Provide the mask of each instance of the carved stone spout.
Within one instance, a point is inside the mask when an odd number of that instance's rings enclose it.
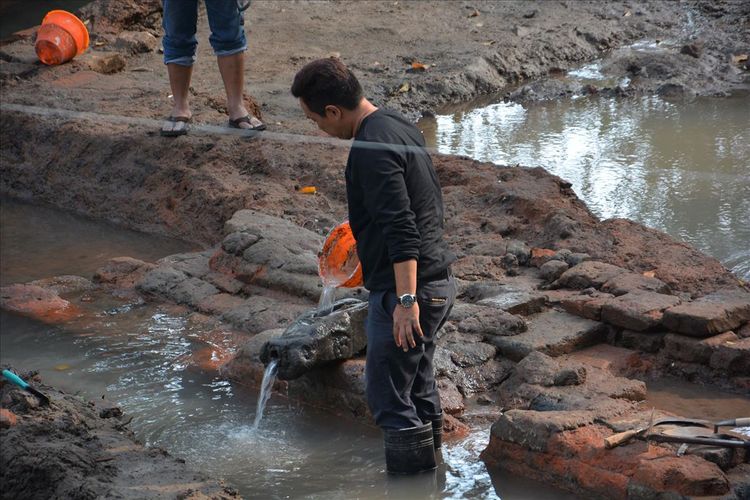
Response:
[[[311,369],[332,361],[349,359],[364,350],[366,346],[366,336],[364,323],[367,313],[367,302],[351,299],[343,299],[336,302],[331,313],[324,316],[317,316],[317,310],[308,311],[297,318],[284,332],[281,336],[267,342],[261,350],[261,360],[265,365],[274,359],[278,360],[278,377],[283,380],[291,380],[299,377]]]

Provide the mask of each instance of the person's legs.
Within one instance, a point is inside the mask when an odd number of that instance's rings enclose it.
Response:
[[[163,39],[164,61],[167,66],[174,104],[171,116],[178,117],[190,117],[188,94],[197,45],[196,31],[197,27],[197,0],[163,0],[163,21],[164,35]]]
[[[250,117],[243,100],[244,78],[244,53],[247,48],[247,44],[244,29],[244,19],[236,0],[213,0],[206,2],[206,6],[211,33],[209,40],[216,55],[220,73],[224,84],[227,97],[227,108],[231,126],[238,128],[261,128],[262,124],[257,118]]]
[[[196,33],[197,27],[197,0],[163,0],[163,21],[164,35],[163,39],[164,61],[166,65],[173,98],[173,106],[169,118],[162,127],[162,135],[171,136],[181,135],[187,132],[186,124],[191,116],[189,104],[189,90],[197,43]]]
[[[435,381],[433,361],[436,335],[447,319],[455,301],[456,291],[455,280],[451,275],[448,279],[431,282],[418,287],[417,295],[420,306],[420,325],[424,334],[425,353],[420,361],[415,377],[410,397],[422,422],[432,422],[435,448],[440,448],[442,440],[442,411],[439,394]]]
[[[396,430],[423,425],[410,398],[411,389],[417,369],[424,352],[424,346],[419,339],[416,347],[405,352],[396,346],[392,332],[393,324],[392,319],[397,299],[394,292],[374,292],[370,294],[366,328],[367,332],[366,375],[366,392],[368,404],[378,426],[384,429]]]
[[[424,421],[440,415],[442,412],[434,376],[433,360],[435,348],[435,338],[437,333],[446,321],[455,301],[456,291],[455,280],[451,275],[448,279],[430,282],[418,287],[417,298],[420,308],[420,325],[424,334],[425,354],[420,362],[412,389],[411,397],[420,418]]]

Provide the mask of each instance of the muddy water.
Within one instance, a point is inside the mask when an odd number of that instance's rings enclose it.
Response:
[[[199,250],[195,245],[181,241],[127,230],[85,218],[43,207],[33,207],[25,203],[0,197],[0,284],[23,282],[64,274],[76,274],[90,279],[95,271],[113,257],[128,256],[152,262],[169,254]]]
[[[750,398],[725,392],[709,387],[704,387],[679,379],[662,379],[647,382],[648,394],[644,403],[646,406],[668,411],[685,417],[713,421],[727,420],[737,418],[750,417]]]
[[[215,352],[231,352],[243,339],[207,331],[207,326],[191,321],[185,311],[173,306],[157,306],[111,297],[100,297],[91,303],[70,298],[89,313],[64,327],[54,327],[0,312],[0,362],[25,370],[39,370],[45,382],[84,398],[122,406],[137,437],[147,444],[163,447],[197,469],[224,479],[247,498],[504,498],[508,499],[567,498],[575,497],[498,471],[490,474],[478,456],[489,440],[488,430],[481,430],[462,442],[444,445],[443,464],[436,474],[407,479],[388,478],[384,470],[382,439],[379,430],[306,407],[301,407],[273,394],[267,403],[259,429],[254,429],[259,392],[221,380],[210,370],[203,369],[196,355],[209,348]],[[87,276],[105,257],[127,253],[146,259],[159,259],[170,246],[160,240],[47,210],[3,200],[2,228],[3,278],[6,283],[65,273],[77,273]]]
[[[750,95],[740,95],[730,98],[702,98],[687,102],[669,102],[658,97],[646,97],[638,99],[582,98],[522,105],[500,102],[471,109],[450,109],[433,120],[424,120],[420,125],[429,144],[446,153],[467,155],[479,160],[506,165],[541,166],[572,183],[576,192],[601,219],[620,217],[632,219],[684,241],[717,258],[742,278],[750,280],[750,119]],[[598,66],[594,63],[569,74],[569,78],[603,85],[607,83]]]

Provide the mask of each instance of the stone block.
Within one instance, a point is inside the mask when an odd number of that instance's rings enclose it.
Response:
[[[501,354],[509,359],[519,361],[534,351],[539,351],[551,356],[557,356],[575,351],[583,347],[604,341],[606,333],[606,326],[601,323],[556,311],[548,311],[529,318],[527,331],[519,335],[511,336],[495,336],[487,339],[499,348]]]
[[[482,300],[477,303],[479,305],[493,307],[501,309],[511,314],[526,316],[540,312],[544,309],[546,299],[544,295],[540,293],[521,290],[513,290],[510,286],[507,292],[491,297]]]
[[[157,38],[149,32],[141,31],[122,31],[118,36],[115,42],[115,47],[129,54],[136,54],[156,51],[159,43]]]
[[[177,270],[183,272],[188,276],[198,278],[202,278],[210,272],[209,261],[214,251],[208,250],[203,252],[198,252],[175,254],[165,257],[156,262],[158,266],[167,266]]]
[[[446,378],[439,378],[437,382],[438,391],[440,396],[441,406],[444,411],[449,414],[459,414],[463,412],[465,408],[463,395],[459,391],[456,385],[450,380]]]
[[[494,438],[504,441],[518,444],[535,451],[545,451],[551,436],[562,431],[575,429],[593,422],[594,416],[593,412],[585,411],[547,411],[543,412],[513,409],[505,412],[491,428],[491,433]]]
[[[126,288],[130,288],[143,279],[144,275],[157,267],[153,264],[129,257],[117,257],[111,259],[103,266],[96,271],[93,277],[94,283],[104,283]]]
[[[610,300],[603,304],[601,315],[602,321],[624,328],[637,331],[643,331],[653,329],[660,326],[664,310],[680,303],[680,299],[676,297],[652,292],[639,291],[628,293]]]
[[[750,320],[750,293],[739,290],[735,291],[720,291],[700,298],[692,302],[686,303],[665,310],[663,321],[665,326],[673,331],[696,337],[707,337],[737,328]]]
[[[718,345],[712,353],[709,361],[709,365],[718,371],[731,375],[746,375],[750,374],[750,338],[745,338],[741,339],[737,338],[737,340],[728,340]],[[730,331],[723,335],[731,334]]]
[[[483,342],[475,342],[473,343],[454,343],[448,344],[448,348],[452,351],[450,355],[453,362],[458,366],[464,368],[479,365],[493,358],[497,352],[497,348],[493,345]]]
[[[665,332],[639,332],[628,330],[624,330],[621,334],[618,343],[619,346],[644,352],[653,353],[658,352],[664,345]]]
[[[562,261],[558,260],[551,260],[540,266],[540,276],[544,279],[548,281],[553,281],[559,278],[569,268],[568,264]]]
[[[600,321],[602,306],[610,300],[614,295],[596,292],[592,294],[578,294],[562,300],[560,303],[563,309],[569,313],[585,318],[593,320]]]
[[[456,326],[458,331],[487,337],[516,335],[526,330],[527,326],[523,318],[506,312],[499,308],[468,304],[459,304],[454,305],[451,315],[451,320]]]
[[[648,291],[663,294],[670,294],[670,288],[663,282],[657,278],[649,277],[634,273],[627,272],[617,275],[606,282],[601,286],[601,291],[609,293],[618,296],[637,291]]]
[[[644,487],[656,494],[663,492],[673,492],[688,496],[699,496],[722,495],[729,492],[729,481],[720,468],[715,464],[698,457],[690,455],[679,457],[661,457],[651,460],[643,460],[635,470],[630,482]]]
[[[682,361],[693,363],[708,365],[711,358],[718,347],[723,344],[729,342],[735,342],[739,339],[733,332],[727,332],[722,334],[704,339],[700,339],[672,333],[667,334],[664,338],[665,345],[664,352],[668,357]]]
[[[550,287],[555,288],[585,289],[592,287],[598,289],[608,281],[618,275],[628,272],[624,269],[613,265],[597,261],[585,261],[564,272]]]
[[[190,277],[182,281],[169,291],[167,297],[176,303],[188,305],[197,309],[199,304],[210,296],[220,293],[218,289],[209,283],[194,277]]]
[[[90,55],[85,62],[87,62],[90,69],[98,73],[108,75],[114,74],[120,72],[125,68],[126,64],[125,58],[120,53],[98,53]]]
[[[556,255],[556,251],[554,250],[543,248],[537,248],[535,247],[530,249],[530,265],[539,268],[544,264],[552,259]]]

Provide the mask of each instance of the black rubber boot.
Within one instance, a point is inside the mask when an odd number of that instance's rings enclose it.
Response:
[[[432,428],[432,424],[429,422],[421,426],[397,430],[384,430],[386,468],[388,473],[403,475],[435,470],[436,464]]]
[[[439,416],[431,420],[434,445],[434,449],[436,450],[440,449],[442,445],[443,423],[443,416],[441,413]]]

